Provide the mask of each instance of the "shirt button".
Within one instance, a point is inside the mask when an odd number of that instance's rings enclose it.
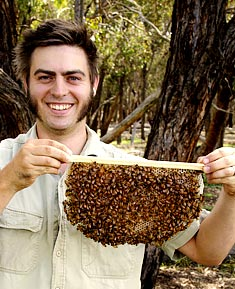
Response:
[[[62,255],[61,251],[59,249],[56,253],[56,256],[59,257]],[[58,288],[60,287],[56,288],[56,289],[60,289]]]

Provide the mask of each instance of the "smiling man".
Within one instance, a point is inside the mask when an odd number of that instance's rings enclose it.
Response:
[[[89,36],[84,25],[58,20],[51,20],[40,24],[36,30],[26,30],[15,51],[15,62],[17,76],[22,79],[25,90],[29,96],[31,108],[36,117],[36,123],[28,132],[13,139],[7,139],[1,142],[0,148],[0,289],[94,289],[136,289],[140,288],[140,276],[144,253],[144,244],[134,246],[126,244],[118,247],[104,246],[87,238],[67,221],[62,204],[64,198],[63,173],[66,168],[71,154],[96,155],[100,157],[129,158],[133,157],[107,144],[101,142],[97,134],[86,125],[86,116],[98,85],[97,54],[96,48]],[[205,172],[210,183],[220,183],[224,185],[221,195],[212,212],[200,225],[196,219],[188,229],[179,233],[161,246],[172,258],[176,249],[198,262],[208,265],[218,265],[228,253],[235,241],[235,178],[234,174],[235,162],[235,148],[221,148],[200,159],[205,165]]]
[[[96,90],[98,83],[98,79],[96,76],[94,83],[91,84],[88,62],[85,52],[80,47],[62,45],[58,46],[37,47],[32,55],[32,64],[30,69],[29,88],[25,82],[25,88],[30,90],[31,102],[38,119],[37,127],[40,138],[48,138],[47,134],[48,130],[53,133],[57,132],[59,134],[77,133],[80,128],[85,134],[85,120],[91,101],[92,93]],[[61,61],[55,61],[59,59]]]

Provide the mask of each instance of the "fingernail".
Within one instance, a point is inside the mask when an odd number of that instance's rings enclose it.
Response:
[[[203,162],[204,164],[208,164],[209,163],[209,159],[207,158],[203,158]]]
[[[204,171],[205,173],[209,173],[210,171],[210,167],[208,166],[204,166]]]

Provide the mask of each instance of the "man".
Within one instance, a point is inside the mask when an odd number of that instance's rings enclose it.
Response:
[[[27,30],[21,43],[17,46],[15,61],[17,74],[22,80],[26,91],[30,96],[32,108],[36,116],[36,123],[27,134],[20,135],[15,139],[4,140],[0,145],[0,279],[1,289],[50,289],[92,289],[112,289],[140,288],[140,277],[145,245],[132,246],[127,244],[116,248],[109,246],[105,247],[87,238],[74,228],[66,219],[62,204],[64,197],[62,175],[65,170],[71,154],[91,155],[95,154],[101,157],[125,158],[129,157],[112,146],[101,142],[96,134],[86,126],[86,116],[92,97],[95,93],[98,85],[97,60],[96,48],[88,36],[84,26],[59,20],[51,20],[42,24],[35,30]],[[235,242],[235,178],[234,174],[235,158],[235,149],[221,148],[200,159],[205,165],[205,172],[210,183],[220,183],[224,185],[219,199],[211,214],[199,226],[197,220],[186,230],[165,243],[162,247],[172,258],[176,249],[197,262],[209,265],[217,265],[222,261]]]

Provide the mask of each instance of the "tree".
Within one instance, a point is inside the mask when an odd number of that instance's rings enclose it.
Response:
[[[0,141],[8,137],[15,137],[21,133],[25,132],[33,125],[34,119],[29,109],[28,104],[28,100],[22,91],[17,83],[11,78],[0,68]]]
[[[83,22],[84,12],[84,1],[82,0],[75,0],[74,9],[75,21],[78,21]]]
[[[214,0],[210,1],[204,0],[200,1],[194,0],[175,0],[172,19],[172,34],[170,46],[170,56],[167,64],[166,71],[159,100],[145,152],[145,157],[151,159],[160,160],[183,161],[195,161],[194,153],[202,129],[206,118],[210,111],[210,107],[213,100],[217,94],[217,99],[221,99],[228,86],[227,77],[231,80],[235,74],[234,70],[235,58],[235,34],[234,15],[227,23],[226,18],[226,9],[227,1],[219,0]],[[154,247],[150,248],[147,245],[145,253],[145,260],[143,266],[143,270],[147,270],[145,276],[149,276],[142,283],[142,289],[153,289],[160,264],[156,260],[156,255],[161,254]]]
[[[234,16],[227,24],[226,19],[226,9],[227,1],[218,0],[208,1],[202,0],[199,4],[197,0],[184,1],[175,0],[172,21],[172,35],[170,47],[170,56],[167,65],[166,71],[159,102],[149,137],[145,153],[145,157],[158,160],[187,161],[191,161],[195,159],[194,155],[196,146],[207,115],[209,114],[210,108],[212,101],[219,92],[219,87],[224,85],[227,75],[234,75],[235,49]]]
[[[1,26],[0,33],[0,68],[1,68],[8,74],[13,78],[15,78],[13,69],[11,65],[11,53],[13,48],[16,44],[17,40],[16,21],[16,10],[15,6],[14,1],[8,0],[3,0],[1,1],[0,2],[0,28]]]
[[[17,41],[16,21],[17,15],[14,1],[4,0],[0,2],[0,24],[1,28],[0,33],[0,39],[3,39],[0,43],[0,122],[1,126],[0,133],[0,140],[10,137],[15,137],[19,134],[27,131],[32,124],[33,118],[28,108],[27,99],[17,83],[12,79],[15,79],[15,74],[11,62],[12,51]]]

